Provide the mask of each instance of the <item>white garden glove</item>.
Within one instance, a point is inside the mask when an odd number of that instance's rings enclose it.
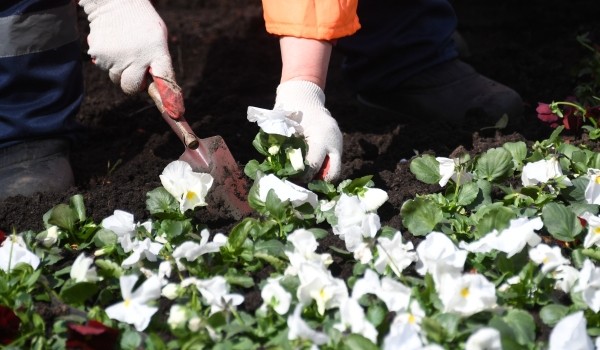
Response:
[[[308,180],[315,177],[330,181],[335,180],[341,173],[341,156],[343,145],[343,137],[336,121],[325,107],[325,94],[319,86],[309,81],[294,80],[282,83],[278,86],[276,100],[274,109],[279,109],[291,112],[301,111],[301,124],[308,147],[306,159],[310,168],[306,175]]]
[[[146,88],[147,74],[150,73],[153,77],[165,107],[173,118],[177,118],[183,114],[183,101],[179,87],[175,84],[175,76],[170,55],[168,50],[167,29],[165,24],[148,0],[80,0],[79,5],[83,7],[90,23],[90,33],[88,37],[89,49],[88,53],[92,58],[94,63],[103,70],[108,70],[110,78],[115,84],[119,85],[125,93],[131,94],[136,93]]]

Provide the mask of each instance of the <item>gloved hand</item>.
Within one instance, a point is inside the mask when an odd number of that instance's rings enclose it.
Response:
[[[148,73],[152,75],[159,91],[162,102],[170,116],[177,119],[183,114],[184,110],[181,92],[176,83],[170,55],[168,50],[167,33],[167,27],[148,0],[80,0],[79,3],[87,14],[90,25],[90,33],[88,37],[89,49],[88,53],[99,68],[109,71],[110,78],[115,84],[119,85],[125,93],[131,94],[136,93],[146,88]]]
[[[292,80],[282,83],[278,86],[276,100],[274,109],[280,109],[291,112],[299,111],[302,113],[300,122],[308,147],[306,159],[310,168],[306,175],[308,181],[316,175],[328,181],[335,180],[341,173],[341,156],[343,145],[343,137],[336,121],[325,107],[325,94],[319,86],[309,81]]]

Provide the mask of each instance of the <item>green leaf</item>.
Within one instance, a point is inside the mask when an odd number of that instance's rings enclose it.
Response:
[[[369,340],[361,335],[357,334],[349,334],[343,338],[343,349],[352,350],[378,350],[379,348]]]
[[[321,180],[314,180],[309,183],[307,188],[311,190],[311,191],[321,193],[325,195],[330,199],[337,194],[336,188],[335,187],[332,183]]]
[[[254,220],[250,218],[246,218],[235,226],[229,234],[226,246],[225,246],[227,250],[233,253],[241,249],[245,241],[248,236],[250,230],[254,224]]]
[[[443,218],[443,212],[436,204],[429,200],[422,198],[416,198],[413,200],[408,200],[402,205],[400,213],[403,219],[403,225],[412,233],[417,236],[422,236],[430,233]]]
[[[542,218],[544,225],[553,237],[559,240],[569,242],[574,240],[576,236],[580,234],[582,230],[582,227],[578,218],[572,211],[562,204],[554,202],[549,202],[542,209]]]
[[[48,223],[54,225],[71,232],[75,229],[75,225],[79,218],[78,214],[69,206],[65,204],[61,203],[51,209],[51,214],[50,212]]]
[[[441,178],[441,175],[439,169],[440,163],[431,155],[423,155],[423,156],[413,159],[410,164],[410,170],[415,176],[418,180],[428,184],[437,184]]]
[[[174,212],[178,210],[179,206],[177,200],[163,187],[159,187],[147,193],[146,206],[147,210],[152,214]]]
[[[374,304],[368,308],[366,318],[376,327],[378,327],[384,320],[387,314],[387,308],[380,304]]]
[[[245,175],[252,179],[252,180],[256,180],[256,176],[259,170],[259,163],[256,159],[252,159],[245,165],[244,170]]]
[[[508,151],[511,155],[513,163],[515,169],[519,169],[522,165],[527,155],[527,146],[525,142],[519,141],[517,142],[511,142],[505,143],[502,147]]]
[[[509,208],[502,206],[492,206],[481,210],[479,219],[475,222],[475,237],[479,238],[491,232],[495,229],[500,231],[508,227],[511,219],[515,218],[515,213]]]
[[[585,202],[585,190],[589,182],[589,177],[581,176],[572,180],[571,181],[573,186],[569,186],[561,191],[561,194],[565,195],[566,199],[572,202]]]
[[[116,245],[118,236],[112,231],[107,229],[101,228],[95,235],[93,241],[96,247],[100,248],[109,245]]]
[[[70,202],[71,206],[75,211],[77,214],[78,219],[82,222],[86,220],[86,210],[85,208],[83,196],[80,194],[76,194],[70,198]]]
[[[462,206],[466,206],[472,203],[476,199],[479,192],[479,188],[475,182],[470,182],[460,186],[457,200],[457,204]]]
[[[265,207],[271,216],[277,219],[281,220],[285,217],[288,201],[281,201],[274,189],[270,189],[268,193],[266,198]]]
[[[569,309],[566,305],[552,304],[548,304],[543,307],[540,311],[539,315],[542,321],[548,326],[553,327],[562,319],[569,313]]]
[[[447,332],[443,325],[437,320],[435,318],[425,317],[422,321],[421,325],[426,335],[435,342],[441,344],[445,342],[447,338]]]
[[[123,269],[116,263],[110,260],[100,259],[99,259],[95,261],[95,265],[99,268],[99,272],[102,276],[109,277],[118,278],[122,275],[123,271]]]
[[[487,180],[491,182],[501,179],[508,175],[513,166],[511,153],[507,150],[503,148],[494,148],[489,150],[478,159],[475,170],[479,177]]]
[[[446,332],[446,336],[447,336],[449,340],[452,340],[457,334],[458,327],[461,321],[461,317],[457,314],[451,313],[441,313],[433,316],[436,321],[440,325],[444,328]]]
[[[505,322],[510,326],[514,333],[517,342],[522,345],[527,345],[533,343],[535,339],[535,321],[530,313],[522,310],[517,309],[513,309],[508,311],[508,313],[504,317]]]
[[[363,177],[355,179],[352,180],[343,186],[341,190],[345,193],[348,194],[352,195],[356,195],[360,194],[362,190],[370,184],[372,183],[371,178],[372,180],[372,175],[368,175]]]
[[[133,330],[129,329],[124,332],[123,333],[120,340],[120,348],[123,349],[132,349],[130,350],[138,349],[142,342],[142,339],[140,334]]]
[[[85,282],[75,283],[71,283],[67,282],[60,291],[60,295],[63,300],[68,304],[82,305],[85,301],[96,293],[98,289],[97,285],[95,283]]]
[[[274,239],[266,241],[260,241],[256,242],[254,246],[255,252],[261,252],[263,251],[268,254],[273,256],[280,257],[286,257],[285,252],[285,245],[279,240]]]

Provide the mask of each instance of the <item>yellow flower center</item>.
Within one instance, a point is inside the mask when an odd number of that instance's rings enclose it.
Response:
[[[465,298],[467,298],[469,296],[470,292],[468,287],[464,287],[463,289],[462,287],[461,293],[460,291],[462,297]]]
[[[408,321],[409,324],[415,324],[416,320],[415,316],[413,314],[409,314]]]
[[[124,300],[124,305],[125,307],[129,307],[131,303],[131,300],[128,298]]]
[[[595,226],[593,230],[594,234],[600,234],[600,226],[596,227]]]
[[[188,191],[190,192],[187,192],[186,197],[187,200],[191,200],[195,198],[196,197],[196,193],[192,191]]]
[[[596,176],[595,178],[595,182],[598,184],[600,184],[600,176]]]
[[[548,257],[544,257],[544,259],[542,261],[543,264],[547,264],[549,262],[549,258]]]

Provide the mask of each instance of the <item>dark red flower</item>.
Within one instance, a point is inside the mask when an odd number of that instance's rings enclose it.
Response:
[[[551,108],[550,108],[549,104],[539,102],[536,111],[538,114],[538,119],[539,119],[550,126],[550,127],[555,128],[559,125],[559,121],[560,117],[552,112]]]
[[[79,324],[68,324],[69,333],[66,345],[67,349],[98,350],[115,349],[119,335],[119,330],[106,326],[100,322],[94,320],[90,320],[85,325]]]
[[[565,106],[562,108],[563,116],[563,124],[567,130],[577,131],[580,130],[584,120],[583,116],[580,115],[574,112],[578,111],[574,107],[570,106]],[[572,98],[567,98],[567,101],[574,102]]]
[[[7,236],[5,232],[2,230],[0,230],[0,245],[4,242]]]
[[[9,308],[4,306],[0,306],[0,344],[6,345],[11,343],[17,337],[19,333],[19,329],[21,321],[20,320],[13,311],[13,310]]]

